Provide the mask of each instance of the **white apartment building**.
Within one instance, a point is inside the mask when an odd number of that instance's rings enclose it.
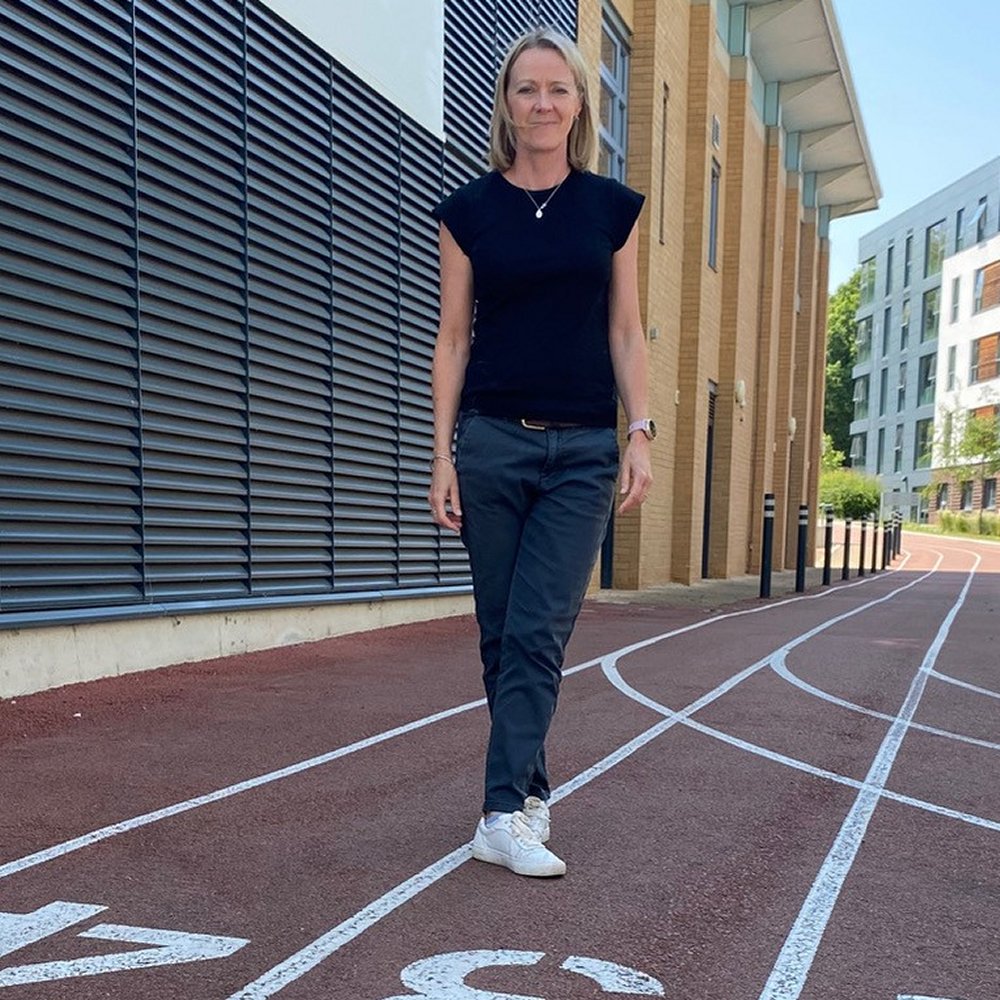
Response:
[[[937,353],[937,384],[932,465],[941,480],[936,487],[932,510],[997,510],[996,476],[975,477],[971,472],[945,473],[955,464],[953,449],[969,417],[995,417],[1000,411],[1000,362],[997,357],[1000,344],[1000,233],[945,259],[942,270],[943,303]]]
[[[993,159],[863,236],[859,242],[861,284],[857,323],[857,360],[853,371],[855,409],[851,429],[850,460],[852,467],[880,477],[885,493],[913,519],[927,512],[919,492],[931,482],[936,390],[942,388],[936,374],[947,369],[948,351],[942,347],[940,334],[952,325],[951,289],[955,271],[944,272],[953,257],[969,260],[967,255],[982,251],[1000,230],[1000,158]],[[972,275],[960,278],[965,314],[971,314]],[[1000,258],[996,251],[985,259]]]

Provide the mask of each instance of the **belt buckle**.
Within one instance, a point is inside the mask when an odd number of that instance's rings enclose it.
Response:
[[[524,428],[536,431],[544,431],[548,429],[544,424],[530,421],[526,418],[521,418],[520,423]]]

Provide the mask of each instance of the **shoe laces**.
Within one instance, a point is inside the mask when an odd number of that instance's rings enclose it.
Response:
[[[509,829],[512,836],[522,845],[528,847],[538,846],[542,843],[534,830],[530,826],[524,813],[520,810],[512,813],[509,825]]]

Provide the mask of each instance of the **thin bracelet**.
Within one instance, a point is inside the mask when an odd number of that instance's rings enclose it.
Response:
[[[440,454],[434,454],[431,464],[433,467],[433,462],[439,460],[445,461],[452,465],[455,465],[451,457],[446,455]]]

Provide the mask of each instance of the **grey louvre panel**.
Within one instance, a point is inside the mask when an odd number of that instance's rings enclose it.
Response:
[[[438,301],[437,225],[430,213],[441,197],[442,146],[404,119],[401,137],[400,225],[401,229],[400,343],[399,580],[402,586],[427,586],[440,580],[440,555],[441,533],[428,516],[427,496],[433,447],[433,418],[429,379],[437,329]]]
[[[131,27],[127,17],[112,4],[21,3],[0,8],[0,99],[3,109],[0,197],[0,512],[0,605],[3,609],[84,607],[142,600],[135,254],[133,174]]]
[[[0,165],[0,626],[151,613],[152,609],[234,607],[433,590],[470,580],[464,548],[432,525],[425,505],[432,437],[429,372],[437,323],[436,227],[428,212],[443,192],[476,175],[484,161],[431,136],[257,1],[33,0],[0,6],[0,135],[5,153]]]
[[[333,247],[334,257],[333,374],[334,384],[333,431],[335,496],[334,589],[366,589],[396,586],[398,574],[399,387],[400,309],[399,243],[400,111],[367,89],[351,74],[335,66],[333,84]]]
[[[136,4],[139,243],[144,515],[147,597],[156,601],[241,596],[250,593],[249,548],[247,403],[248,358],[245,253],[243,42],[242,22],[227,5],[187,5],[183,11],[169,3],[142,0]]]
[[[447,141],[473,163],[485,167],[484,155],[487,148],[494,82],[505,54],[513,40],[524,32],[541,25],[555,27],[571,38],[576,38],[576,0],[445,0],[444,122]]]
[[[332,349],[332,177],[330,135],[331,66],[328,58],[304,41],[265,8],[248,7],[247,41],[250,360],[250,489],[253,593],[260,596],[330,591],[333,583]]]

